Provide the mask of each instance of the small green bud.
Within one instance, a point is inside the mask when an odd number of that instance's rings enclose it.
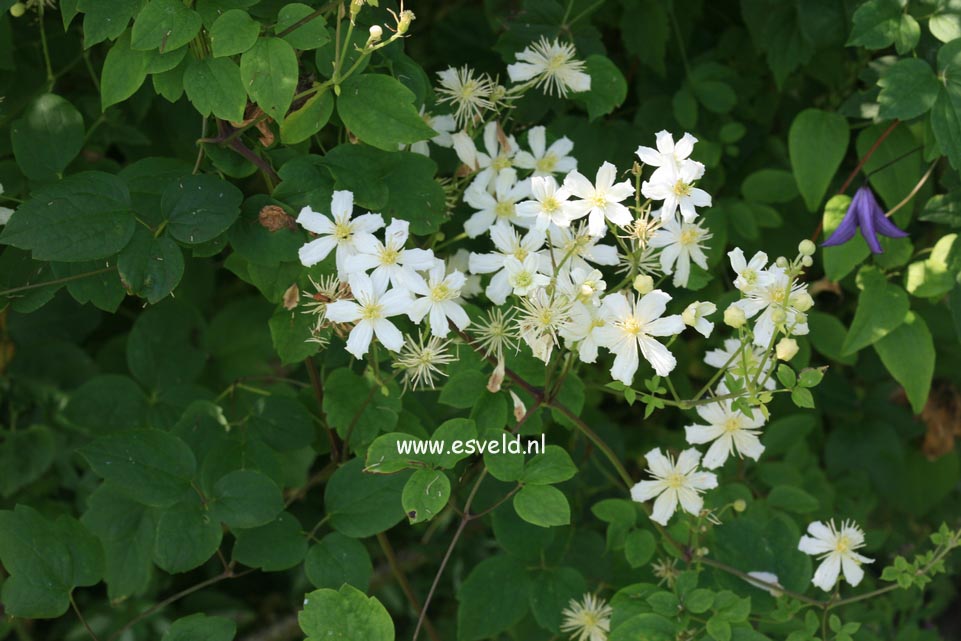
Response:
[[[800,242],[798,246],[799,253],[803,256],[813,256],[816,251],[816,245],[811,240],[805,239]]]
[[[10,7],[9,12],[12,17],[17,18],[21,17],[25,14],[26,10],[26,6],[23,2],[18,2]]]
[[[747,507],[746,501],[742,499],[737,499],[733,504],[733,508],[736,512],[741,513],[745,511]]]

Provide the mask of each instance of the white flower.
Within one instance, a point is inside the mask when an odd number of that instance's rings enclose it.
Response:
[[[692,327],[706,338],[708,338],[713,330],[714,326],[713,322],[706,320],[706,316],[713,314],[716,310],[716,304],[709,302],[701,302],[697,301],[688,305],[681,315],[682,319],[686,325]]]
[[[354,300],[339,300],[328,304],[325,311],[327,320],[336,323],[356,323],[348,336],[346,350],[357,358],[362,358],[367,352],[371,341],[374,336],[389,350],[396,352],[402,348],[404,341],[402,334],[388,318],[406,313],[410,305],[410,296],[404,291],[395,289],[388,291],[381,287],[376,287],[370,277],[361,273],[351,275],[349,282]]]
[[[534,86],[542,89],[549,95],[553,95],[555,90],[560,97],[566,97],[568,90],[575,92],[585,92],[591,89],[591,76],[584,72],[585,62],[575,59],[576,51],[571,43],[562,43],[556,39],[552,42],[542,35],[540,40],[532,44],[516,55],[518,62],[507,66],[507,72],[513,83],[526,82],[536,78]]]
[[[485,125],[482,138],[484,145],[484,151],[479,150],[471,137],[463,131],[452,134],[451,138],[454,150],[460,161],[472,170],[479,172],[472,182],[472,187],[476,185],[485,188],[489,187],[500,171],[511,168],[513,164],[513,159],[518,150],[518,146],[513,136],[506,136],[497,122],[491,122]]]
[[[497,251],[492,253],[484,254],[470,253],[469,270],[476,274],[494,274],[486,290],[487,297],[497,305],[502,305],[512,290],[505,267],[507,258],[512,257],[523,262],[529,255],[535,255],[544,244],[545,238],[543,232],[533,229],[521,237],[516,229],[508,225],[495,225],[491,230],[491,239]]]
[[[566,279],[560,279],[558,283],[558,289],[573,300],[596,307],[600,304],[600,296],[606,289],[606,283],[603,279],[603,275],[599,270],[581,267],[575,267],[570,270]]]
[[[548,236],[558,262],[563,263],[558,267],[562,269],[578,267],[590,269],[590,264],[609,266],[617,265],[619,261],[617,250],[614,246],[599,244],[599,237],[591,236],[585,226],[581,224],[570,228],[553,226],[548,228]]]
[[[702,444],[712,442],[704,457],[703,464],[706,469],[715,469],[723,465],[729,456],[736,452],[740,456],[758,460],[764,448],[758,437],[758,430],[765,422],[762,413],[755,410],[753,419],[732,407],[732,399],[723,399],[712,403],[700,405],[696,408],[698,414],[708,425],[690,425],[685,427],[686,439],[692,445]],[[717,392],[722,395],[729,393],[722,383]]]
[[[773,573],[761,571],[751,571],[746,574],[754,580],[744,579],[750,584],[758,588],[766,591],[774,597],[778,598],[783,595],[783,586],[779,583],[779,579],[777,575]]]
[[[436,92],[440,95],[439,102],[452,104],[455,110],[454,118],[459,125],[463,127],[481,116],[484,111],[493,107],[491,96],[493,89],[493,82],[485,75],[475,76],[474,70],[466,66],[459,68],[451,68],[438,72],[440,84]]]
[[[457,360],[456,356],[451,354],[448,349],[449,341],[433,336],[426,339],[421,332],[416,341],[408,335],[403,348],[393,364],[394,368],[403,370],[405,388],[410,387],[414,389],[434,389],[434,375],[447,376],[441,367]]]
[[[679,208],[685,221],[692,221],[697,215],[696,207],[710,207],[712,203],[711,196],[707,192],[691,185],[704,174],[704,165],[695,161],[686,160],[681,163],[680,167],[663,166],[655,171],[650,180],[642,183],[641,192],[645,197],[662,202],[661,217],[665,221],[673,216]]]
[[[371,235],[366,235],[355,240],[355,249],[357,253],[346,258],[345,267],[348,274],[373,270],[369,275],[377,288],[386,289],[388,281],[395,288],[407,288],[407,282],[415,275],[415,271],[427,270],[434,265],[435,259],[432,250],[414,249],[403,249],[409,235],[409,221],[395,219],[386,227],[384,243]]]
[[[581,361],[587,363],[595,363],[598,353],[598,346],[597,333],[606,323],[599,306],[577,302],[571,307],[568,321],[560,329],[559,335],[564,339],[569,349],[576,344],[578,351],[578,356]]]
[[[465,282],[465,275],[457,270],[447,275],[444,261],[437,261],[429,271],[427,280],[418,275],[416,279],[411,280],[409,285],[412,292],[422,296],[413,301],[408,310],[408,315],[413,322],[419,323],[428,315],[432,335],[439,337],[446,337],[450,330],[448,319],[459,329],[463,330],[471,323],[468,315],[457,301],[460,297],[460,291]]]
[[[653,507],[651,519],[665,527],[680,503],[683,510],[697,516],[704,505],[700,492],[717,487],[717,478],[713,473],[697,471],[700,455],[694,448],[683,450],[675,463],[673,457],[666,456],[658,449],[654,449],[646,454],[649,472],[656,480],[638,482],[631,490],[632,500],[642,503],[657,497]]]
[[[553,177],[549,176],[544,177],[535,175],[530,181],[530,189],[532,193],[533,199],[518,203],[516,209],[517,214],[525,218],[533,219],[533,228],[544,231],[552,224],[561,227],[568,227],[571,221],[568,202],[571,196],[569,189],[559,185]]]
[[[494,193],[490,193],[485,186],[475,182],[465,192],[464,201],[477,210],[464,224],[464,228],[469,238],[474,238],[489,230],[496,223],[511,223],[525,226],[516,206],[517,202],[527,197],[530,193],[530,185],[528,181],[517,182],[516,170],[508,168],[503,170],[497,175]]]
[[[702,243],[711,238],[711,234],[697,223],[681,222],[674,216],[665,221],[662,227],[655,232],[650,241],[650,246],[654,248],[662,248],[660,255],[660,265],[665,274],[674,274],[673,283],[675,287],[684,287],[689,283],[691,260],[703,269],[707,269],[707,258],[703,251]]]
[[[451,134],[458,128],[452,115],[446,114],[432,115],[424,112],[426,108],[422,107],[420,113],[421,117],[428,126],[435,131],[437,135],[430,139],[430,142],[440,147],[449,148],[453,146]],[[428,140],[412,143],[408,149],[412,152],[417,153],[425,156],[429,156],[429,151]]]
[[[546,147],[546,129],[542,126],[536,126],[529,130],[527,138],[531,151],[518,151],[514,159],[514,165],[520,168],[533,170],[533,176],[550,176],[555,173],[561,173],[565,174],[576,169],[577,165],[576,159],[568,155],[573,148],[573,142],[565,136]]]
[[[706,364],[716,368],[723,368],[735,378],[746,381],[754,380],[762,361],[764,360],[764,350],[750,345],[741,346],[740,341],[734,337],[724,340],[723,347],[706,352],[704,360]],[[776,386],[774,378],[770,375],[775,365],[775,361],[767,359],[764,366],[764,370],[758,380],[763,381],[763,385],[766,389],[773,390]]]
[[[763,284],[763,279],[768,276],[765,270],[768,259],[766,254],[760,251],[755,254],[749,262],[746,261],[743,252],[739,247],[727,252],[731,265],[737,276],[734,282],[735,287],[743,293],[749,294],[758,286]]]
[[[357,253],[356,245],[358,241],[362,244],[376,243],[373,233],[385,225],[381,214],[367,213],[352,219],[353,205],[353,194],[349,191],[334,191],[331,206],[332,221],[326,216],[312,210],[309,206],[302,209],[298,215],[297,222],[306,229],[319,235],[316,239],[309,242],[300,248],[299,255],[302,264],[309,267],[325,259],[332,250],[336,248],[336,264],[339,277],[343,280],[347,279],[346,259]]]
[[[684,324],[679,315],[663,317],[670,296],[658,289],[640,298],[614,294],[604,297],[602,305],[606,325],[598,330],[598,342],[616,355],[611,372],[613,378],[629,386],[639,365],[638,348],[660,377],[668,375],[676,365],[676,359],[665,346],[652,337],[659,336],[670,336],[683,332]]]
[[[566,633],[571,633],[570,638],[574,641],[606,641],[610,628],[610,620],[614,610],[602,599],[592,594],[585,594],[580,602],[572,598],[562,613],[563,619],[560,630]]]
[[[0,226],[5,225],[8,223],[14,212],[14,210],[10,208],[4,207],[0,207]]]
[[[558,296],[550,297],[543,288],[532,291],[531,295],[521,298],[521,305],[518,309],[518,316],[517,323],[520,337],[531,349],[534,356],[546,363],[549,359],[554,348],[558,343],[557,338],[559,330],[570,320],[571,303],[563,297]]]
[[[818,521],[811,523],[808,527],[808,536],[802,536],[797,549],[807,554],[818,557],[822,561],[815,573],[811,583],[823,590],[832,591],[841,573],[850,586],[857,586],[863,578],[864,572],[860,565],[874,561],[855,552],[864,545],[864,533],[853,521],[844,521],[839,531],[836,527],[832,519],[828,524]]]
[[[746,297],[732,304],[742,310],[748,319],[758,315],[754,328],[754,344],[767,348],[779,326],[783,326],[786,332],[795,335],[806,335],[809,330],[805,314],[795,306],[806,293],[804,284],[795,282],[783,269],[775,266],[770,268]]]
[[[634,189],[629,180],[614,184],[617,176],[615,166],[606,161],[598,170],[594,184],[577,171],[572,171],[565,177],[564,184],[581,201],[573,201],[570,205],[571,219],[577,219],[588,215],[588,228],[591,235],[602,236],[606,230],[605,218],[614,224],[623,227],[632,222],[631,210],[619,203],[634,194]]]
[[[643,164],[657,168],[664,167],[679,168],[683,161],[688,159],[693,150],[694,145],[699,140],[689,133],[685,133],[682,138],[675,143],[672,134],[663,130],[656,134],[656,149],[639,145],[636,154]]]
[[[530,254],[522,261],[512,256],[508,257],[505,262],[505,270],[508,282],[516,296],[526,296],[535,290],[546,286],[551,282],[551,278],[538,272],[540,261],[538,255]]]

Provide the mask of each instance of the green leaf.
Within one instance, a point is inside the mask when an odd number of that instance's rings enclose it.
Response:
[[[251,18],[247,12],[239,9],[231,9],[221,14],[210,28],[209,34],[213,56],[217,58],[231,56],[243,53],[250,49],[256,42],[260,32],[260,24]]]
[[[582,598],[587,589],[584,576],[573,567],[556,567],[535,572],[531,585],[529,601],[532,614],[540,626],[556,634],[560,634],[563,621],[562,613],[569,605],[571,600]]]
[[[711,638],[715,641],[730,641],[732,634],[731,624],[716,614],[707,620],[706,629]]]
[[[31,199],[19,207],[0,233],[0,243],[31,251],[34,259],[75,262],[105,258],[116,253],[124,247],[133,235],[136,223],[130,202],[130,195],[124,182],[114,175],[98,172],[83,172],[34,191]]]
[[[299,520],[288,512],[281,512],[274,521],[253,529],[237,529],[231,530],[236,539],[231,558],[244,565],[259,568],[267,572],[275,572],[289,569],[300,564],[307,554],[307,542]]]
[[[797,115],[791,125],[788,142],[791,164],[798,189],[802,195],[808,210],[812,212],[817,211],[832,180],[846,153],[850,138],[849,129],[846,119],[839,114],[810,108]]]
[[[386,609],[375,597],[366,597],[364,593],[349,585],[343,585],[339,590],[325,589],[316,590],[307,594],[304,601],[304,608],[298,615],[299,626],[307,636],[306,641],[394,641],[395,635],[392,619]]]
[[[851,34],[845,46],[855,46],[859,45],[869,49],[882,49],[898,42],[899,53],[903,53],[913,47],[909,47],[902,52],[902,47],[907,45],[913,33],[911,22],[917,27],[917,23],[912,18],[907,23],[902,19],[909,16],[904,12],[899,0],[869,0],[859,6],[853,17],[853,25]]]
[[[627,96],[627,83],[619,68],[607,57],[597,54],[592,54],[585,59],[587,73],[591,76],[591,86],[589,91],[574,94],[574,98],[584,104],[587,108],[589,120],[593,121],[602,116],[610,113],[624,102]]]
[[[324,382],[325,392],[323,406],[329,425],[335,429],[342,438],[350,438],[350,445],[356,448],[362,448],[371,443],[380,431],[390,431],[397,423],[400,406],[400,401],[396,392],[385,396],[379,388],[345,368],[334,370]]]
[[[640,638],[646,641],[672,641],[676,638],[677,626],[669,619],[657,614],[646,612],[631,617],[612,629],[609,641],[635,641]]]
[[[27,428],[6,432],[0,446],[0,468],[6,471],[0,478],[0,493],[5,498],[12,496],[17,490],[28,485],[42,476],[53,462],[55,454],[55,440],[52,432],[48,427],[41,425],[33,425]]]
[[[559,490],[551,486],[530,485],[524,487],[514,496],[513,503],[515,510],[520,517],[529,523],[543,527],[550,527],[570,524],[570,507],[566,496]]]
[[[519,480],[525,484],[534,485],[545,485],[559,483],[570,479],[577,473],[577,469],[566,450],[556,445],[548,445],[543,453],[537,455],[527,462],[523,474]]]
[[[278,38],[268,37],[259,39],[255,45],[241,56],[240,68],[242,81],[250,97],[269,116],[278,122],[282,122],[293,99],[298,80],[298,61],[294,50],[289,43]]]
[[[261,397],[255,402],[247,423],[248,427],[274,449],[281,451],[294,450],[310,446],[315,439],[314,419],[304,405],[296,399],[273,395],[268,397]]]
[[[943,236],[937,241],[926,259],[912,263],[907,270],[905,285],[909,293],[914,296],[928,298],[940,297],[953,289],[958,280],[958,276],[961,272],[961,243],[957,242],[958,234],[948,234]]]
[[[104,549],[105,569],[104,576],[108,595],[112,600],[125,598],[141,592],[148,586],[153,566],[153,552],[156,536],[158,512],[131,499],[108,483],[100,485],[87,499],[87,508],[82,517],[82,522],[100,541]]]
[[[164,634],[161,641],[232,641],[236,633],[236,625],[234,621],[226,618],[215,616],[208,616],[202,613],[198,613],[177,619]]]
[[[118,274],[107,266],[103,261],[83,261],[85,262],[51,263],[53,274],[58,278],[73,279],[66,283],[66,287],[71,296],[80,304],[90,303],[98,308],[111,313],[115,313],[126,294]]]
[[[858,272],[858,285],[862,291],[851,327],[845,339],[842,349],[842,354],[852,354],[874,343],[888,335],[903,322],[910,306],[907,294],[899,286],[889,283],[882,272],[875,268],[865,267]]]
[[[160,516],[157,527],[157,535],[154,553],[154,561],[162,569],[171,574],[183,573],[200,566],[213,556],[219,548],[222,538],[222,529],[220,523],[209,515],[195,496],[166,510]]]
[[[881,88],[878,100],[880,107],[878,116],[884,120],[891,119],[909,120],[923,114],[931,109],[939,93],[940,85],[931,67],[926,61],[916,58],[900,59],[886,70],[877,83]]]
[[[652,533],[647,530],[633,530],[626,537],[624,543],[624,552],[627,560],[632,568],[638,568],[647,565],[653,557],[656,550],[656,541]]]
[[[324,90],[317,93],[309,99],[298,109],[288,114],[281,124],[280,130],[282,143],[290,145],[297,144],[306,140],[321,130],[328,122],[333,112],[334,100],[331,91]]]
[[[852,240],[841,245],[822,248],[826,276],[833,281],[839,281],[865,260],[870,252],[868,246],[859,232]],[[851,197],[844,195],[835,195],[826,203],[823,219],[823,234],[825,238],[829,237],[840,224],[851,202]]]
[[[797,184],[792,173],[784,170],[774,169],[761,169],[747,176],[741,186],[741,192],[746,200],[766,204],[780,204],[789,202],[797,197],[798,193]]]
[[[169,233],[178,241],[194,245],[209,241],[226,231],[239,216],[243,195],[239,189],[230,183],[214,175],[202,174],[182,178],[172,183],[164,190],[161,201],[161,209],[166,220]]]
[[[62,516],[52,523],[30,507],[17,504],[13,511],[0,511],[0,560],[9,576],[4,581],[1,594],[6,615],[28,618],[53,618],[62,615],[68,609],[70,592],[76,587],[95,585],[102,576],[104,560],[103,551],[98,541],[76,520],[68,516]]]
[[[148,387],[164,388],[193,381],[200,373],[204,366],[205,354],[197,348],[203,328],[196,311],[184,303],[173,300],[168,300],[159,305],[151,308],[139,315],[134,323],[127,340],[126,358],[129,370],[138,381]]]
[[[450,480],[443,471],[421,469],[416,471],[408,478],[402,493],[402,505],[409,522],[414,524],[431,520],[444,509],[450,497]]]
[[[151,304],[155,304],[167,296],[177,287],[184,273],[184,259],[182,249],[166,235],[157,238],[143,227],[138,227],[132,240],[119,255],[117,265],[124,286],[130,294],[144,298]]]
[[[73,392],[65,411],[66,418],[73,424],[87,429],[90,433],[97,434],[147,427],[148,401],[141,389],[133,380],[128,377],[115,374],[106,374],[90,379]]]
[[[168,433],[154,429],[119,432],[100,437],[80,450],[96,473],[132,499],[151,507],[168,507],[178,502],[190,488],[196,465],[192,451],[182,440]]]
[[[94,45],[109,39],[113,40],[125,32],[130,20],[140,9],[142,5],[142,0],[116,0],[106,3],[99,0],[78,0],[78,9],[84,13],[83,28],[83,40],[84,48],[88,49]]]
[[[813,388],[820,384],[823,378],[823,371],[820,369],[813,369],[809,368],[804,370],[800,374],[799,383],[801,387],[808,388]]]
[[[437,134],[424,121],[413,104],[414,94],[396,79],[382,74],[353,75],[343,83],[337,101],[337,111],[345,126],[362,141],[374,147],[388,151],[396,151],[398,146],[429,139]]]
[[[40,181],[52,181],[58,179],[64,170],[82,149],[84,141],[84,127],[82,115],[69,101],[55,94],[47,93],[39,96],[28,105],[23,116],[13,122],[10,131],[10,138],[18,167],[30,179]]]
[[[130,49],[130,37],[126,33],[115,42],[108,53],[101,72],[101,109],[105,111],[109,107],[124,101],[133,96],[142,85],[147,75],[149,59],[144,52]]]
[[[801,514],[806,514],[814,512],[820,507],[819,501],[808,493],[799,488],[788,485],[780,485],[773,488],[768,495],[767,502],[769,506]]]
[[[499,633],[509,629],[518,623],[527,614],[529,593],[532,587],[530,578],[522,564],[507,555],[498,555],[484,560],[474,566],[458,590],[457,641],[479,641],[490,638],[496,638]]]
[[[813,310],[808,313],[808,318],[810,330],[810,338],[812,345],[819,353],[828,358],[846,365],[853,365],[857,360],[857,355],[844,355],[841,349],[848,330],[835,316]]]
[[[665,56],[670,33],[667,10],[657,2],[631,2],[625,4],[620,23],[620,33],[626,49],[643,63],[663,77],[665,71]]]
[[[776,374],[778,379],[785,388],[794,388],[797,383],[797,378],[793,369],[788,364],[780,364],[777,369]]]
[[[282,37],[297,50],[308,50],[320,48],[332,40],[326,28],[324,18],[318,14],[316,9],[305,4],[293,2],[282,6],[278,14],[274,30],[278,37],[282,33],[295,25],[300,24],[286,35]]]
[[[352,459],[333,474],[324,490],[325,506],[333,529],[351,538],[362,538],[385,531],[403,519],[404,515],[401,502],[402,493],[409,474],[383,475],[366,474],[363,470],[363,460]]]
[[[142,51],[150,50],[172,51],[188,44],[200,31],[202,24],[201,17],[181,0],[150,0],[136,17],[131,34],[131,49]]]
[[[270,523],[283,510],[284,503],[280,488],[269,477],[255,470],[236,470],[217,480],[209,505],[212,517],[225,523],[232,528],[252,528]]]
[[[809,390],[804,388],[799,387],[791,390],[791,397],[792,401],[796,406],[804,408],[814,408],[815,406],[813,396]]]
[[[224,58],[213,58],[195,59],[191,58],[183,74],[183,86],[188,98],[201,115],[208,116],[212,114],[217,118],[233,122],[240,122],[244,120],[244,113],[247,102],[247,94],[242,81],[239,67],[231,60]]]
[[[371,558],[363,543],[333,531],[326,535],[308,551],[304,568],[308,579],[314,587],[337,589],[346,584],[366,592],[373,572]]]
[[[918,415],[923,410],[929,393],[933,376],[936,354],[932,337],[924,320],[919,316],[909,311],[904,318],[904,322],[882,339],[874,343],[874,348],[889,372],[904,388],[913,410]]]
[[[684,596],[684,607],[690,612],[696,614],[701,614],[709,610],[712,606],[714,602],[715,596],[713,592],[709,590],[701,588],[697,588]]]
[[[438,399],[440,403],[457,408],[471,408],[487,393],[486,389],[488,377],[483,371],[472,369],[464,369],[451,375],[444,384]]]

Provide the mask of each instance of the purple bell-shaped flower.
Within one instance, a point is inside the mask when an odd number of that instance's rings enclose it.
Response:
[[[906,232],[900,229],[887,217],[877,201],[870,187],[865,184],[857,190],[843,219],[840,224],[822,246],[835,246],[851,241],[859,227],[862,235],[872,252],[877,254],[884,253],[877,238],[878,234],[893,238],[899,238],[909,236]]]

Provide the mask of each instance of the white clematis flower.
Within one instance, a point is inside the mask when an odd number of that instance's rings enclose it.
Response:
[[[579,201],[572,201],[569,207],[572,219],[578,219],[588,215],[588,228],[590,235],[598,237],[606,233],[606,219],[622,228],[633,221],[629,208],[619,203],[635,193],[629,179],[615,184],[617,174],[615,166],[606,161],[598,170],[594,184],[576,170],[571,172],[565,177],[564,184]]]
[[[388,349],[395,352],[400,351],[404,343],[403,335],[388,318],[406,313],[411,303],[410,297],[405,291],[394,289],[387,291],[382,287],[375,286],[371,278],[365,274],[357,273],[348,278],[354,300],[338,300],[327,305],[325,311],[325,315],[328,321],[336,323],[356,323],[348,336],[346,350],[359,359],[365,355],[374,336]]]
[[[765,421],[761,412],[755,412],[752,418],[732,408],[732,399],[723,399],[715,402],[698,406],[697,413],[708,425],[694,424],[685,427],[686,440],[693,445],[712,443],[703,458],[703,466],[708,469],[715,469],[724,464],[728,457],[736,452],[739,456],[751,458],[756,461],[765,449],[758,437],[758,431]],[[718,389],[718,395],[724,395],[729,392],[722,384]]]
[[[357,253],[357,241],[364,245],[377,242],[372,233],[385,226],[381,214],[369,213],[353,218],[353,193],[349,191],[335,191],[332,196],[331,209],[333,220],[322,214],[314,211],[308,206],[301,209],[296,222],[309,231],[316,233],[319,237],[307,243],[299,249],[299,256],[302,264],[309,267],[323,261],[336,247],[336,261],[338,276],[346,281],[349,271],[346,267],[346,259]]]
[[[664,167],[679,168],[683,162],[687,160],[692,152],[694,146],[699,140],[689,133],[685,133],[682,138],[675,143],[672,134],[663,129],[656,134],[656,149],[643,146],[638,147],[636,154],[643,164],[657,168]]]
[[[524,169],[533,170],[533,176],[550,176],[556,173],[565,174],[576,169],[577,165],[576,159],[568,155],[574,147],[573,143],[568,137],[561,137],[547,148],[546,141],[546,129],[542,126],[531,127],[528,133],[527,140],[531,151],[518,151],[513,161],[516,167]]]
[[[676,367],[676,360],[669,350],[653,337],[674,335],[683,332],[684,324],[679,315],[663,317],[670,296],[658,289],[640,298],[613,293],[602,300],[602,311],[606,324],[598,330],[598,342],[616,355],[611,372],[613,378],[630,386],[639,364],[638,349],[659,376],[667,376]]]
[[[709,302],[703,302],[695,301],[687,306],[681,315],[682,319],[686,325],[692,327],[706,338],[710,337],[714,327],[714,323],[704,318],[716,312],[716,304]]]
[[[671,166],[663,166],[655,171],[650,180],[642,182],[641,191],[644,196],[653,200],[662,201],[661,216],[663,221],[670,219],[679,208],[685,221],[692,221],[697,215],[696,207],[710,207],[712,203],[711,195],[699,188],[694,187],[693,183],[704,175],[704,166],[697,161],[684,160],[678,168]]]
[[[421,107],[420,114],[425,123],[429,127],[435,131],[437,135],[430,139],[429,142],[439,147],[448,148],[452,147],[453,143],[451,135],[457,128],[454,117],[448,114],[431,115],[425,112],[425,108]],[[425,140],[410,144],[409,151],[426,156],[430,156],[428,142]]]
[[[527,180],[518,182],[516,171],[509,168],[501,171],[496,177],[494,193],[490,193],[485,185],[474,182],[465,192],[463,201],[477,210],[464,224],[465,231],[470,238],[474,238],[490,230],[495,223],[502,224],[512,223],[525,227],[524,221],[517,209],[517,203],[530,195],[530,184]]]
[[[585,62],[575,59],[576,51],[571,43],[563,43],[556,39],[553,42],[542,36],[540,40],[533,43],[515,56],[519,62],[508,65],[507,71],[512,82],[519,83],[535,80],[534,86],[542,89],[549,95],[556,93],[561,97],[566,97],[568,91],[583,92],[591,89],[591,76],[585,73]]]
[[[470,253],[469,270],[475,274],[494,274],[485,292],[488,298],[497,305],[502,305],[512,290],[506,269],[506,260],[511,257],[524,261],[529,255],[535,255],[543,247],[545,240],[543,232],[533,229],[521,237],[515,228],[508,225],[495,225],[491,230],[491,239],[497,251],[486,254]]]
[[[703,506],[702,492],[717,487],[717,478],[713,473],[698,471],[700,455],[694,448],[683,450],[675,463],[673,457],[665,456],[660,449],[654,449],[646,454],[649,472],[656,480],[640,481],[631,490],[632,500],[643,503],[656,497],[651,516],[652,520],[665,526],[680,504],[683,510],[695,516],[699,514]]]
[[[448,319],[459,329],[464,330],[470,323],[470,319],[459,303],[462,288],[466,280],[463,272],[455,271],[448,274],[443,261],[437,261],[429,271],[426,279],[420,276],[410,282],[410,288],[412,292],[421,296],[413,301],[408,310],[408,315],[413,322],[420,323],[424,317],[429,317],[431,334],[438,337],[446,337],[450,330]]]
[[[480,118],[483,112],[493,107],[491,97],[494,87],[493,82],[485,75],[475,75],[474,69],[464,66],[460,68],[449,68],[437,73],[440,85],[437,89],[439,103],[449,103],[455,108],[454,118],[460,126],[464,126],[476,119]]]
[[[534,228],[543,231],[551,225],[555,225],[559,227],[568,227],[571,222],[569,202],[571,195],[570,189],[559,185],[553,177],[549,176],[544,177],[536,175],[530,179],[530,187],[533,199],[518,203],[516,209],[517,214],[525,218],[532,219]]]
[[[836,528],[833,519],[828,524],[818,521],[811,523],[807,531],[810,536],[802,536],[799,542],[798,549],[802,552],[817,557],[822,561],[815,573],[811,583],[823,590],[830,591],[834,588],[840,575],[852,586],[857,586],[863,578],[864,572],[861,565],[865,563],[872,563],[874,560],[863,556],[855,551],[864,546],[864,532],[852,521],[843,521],[840,530]]]
[[[454,150],[461,162],[472,170],[479,172],[472,182],[471,186],[489,188],[501,170],[513,168],[513,159],[518,150],[518,146],[513,136],[506,136],[500,128],[499,122],[492,122],[485,125],[482,138],[484,147],[483,151],[479,150],[471,137],[466,132],[462,131],[452,134],[451,139]]]
[[[551,282],[551,278],[538,272],[540,261],[539,256],[530,254],[522,261],[512,256],[507,257],[505,264],[505,271],[507,275],[507,280],[514,294],[518,296],[528,296],[532,291],[546,286]]]
[[[383,242],[372,236],[359,237],[355,242],[356,253],[346,259],[345,266],[348,274],[373,270],[369,275],[377,288],[386,289],[388,282],[395,288],[406,289],[408,280],[415,276],[415,272],[429,269],[434,265],[435,259],[432,250],[414,249],[403,249],[409,235],[409,221],[394,219],[385,230],[385,238]]]
[[[759,251],[753,256],[749,262],[745,260],[743,252],[739,247],[728,252],[730,263],[737,276],[734,282],[735,287],[740,291],[746,294],[750,294],[759,286],[764,285],[764,280],[767,276],[765,269],[768,259],[766,253]]]
[[[703,243],[711,238],[711,234],[697,223],[679,221],[676,217],[671,217],[653,234],[648,245],[653,248],[661,248],[660,259],[661,270],[666,274],[673,274],[673,286],[678,287],[686,287],[690,277],[690,267],[692,261],[704,270],[708,269],[707,257],[703,250]]]

